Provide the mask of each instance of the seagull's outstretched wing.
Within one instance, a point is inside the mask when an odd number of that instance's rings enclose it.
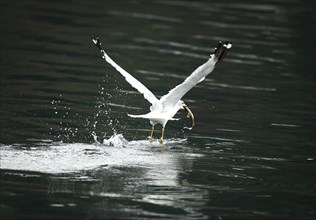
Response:
[[[93,38],[92,40],[95,45],[99,48],[101,53],[102,53],[102,58],[112,66],[120,73],[124,76],[127,82],[131,84],[130,85],[136,89],[142,94],[143,94],[145,99],[149,101],[153,106],[158,100],[153,94],[151,91],[135,78],[130,74],[113,61],[106,53],[102,48],[101,45],[101,43],[98,38]]]
[[[166,106],[172,106],[176,104],[188,91],[196,85],[204,80],[206,76],[212,72],[216,65],[222,61],[225,55],[233,45],[229,42],[224,42],[226,43],[219,42],[218,46],[217,46],[212,54],[211,54],[209,59],[203,64],[196,69],[190,76],[185,79],[185,81],[169,91],[168,94],[164,95],[160,100],[163,105]]]

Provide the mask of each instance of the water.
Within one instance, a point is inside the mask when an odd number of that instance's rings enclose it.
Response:
[[[1,136],[0,145],[1,219],[146,219],[151,218],[174,219],[315,219],[315,211],[315,3],[296,1],[238,1],[106,1],[7,1],[1,0],[0,60],[1,64]],[[190,123],[182,111],[176,115],[182,120],[169,122],[166,129],[166,143],[162,147],[157,141],[160,135],[160,126],[156,128],[154,144],[149,144],[146,139],[150,132],[149,121],[128,118],[127,113],[138,114],[147,113],[149,105],[119,74],[103,61],[91,40],[92,36],[99,36],[110,56],[147,86],[159,97],[181,82],[199,65],[203,63],[219,39],[233,41],[233,48],[219,67],[202,83],[189,92],[183,99],[195,114],[197,126],[191,130],[182,129]]]

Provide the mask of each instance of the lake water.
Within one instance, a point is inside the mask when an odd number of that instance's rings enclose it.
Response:
[[[315,1],[255,1],[153,1],[41,1],[37,0],[19,1],[1,0],[0,60],[1,64],[1,96],[0,185],[1,219],[221,219],[315,219],[315,202],[315,133],[316,123],[315,108]],[[224,60],[207,79],[189,92],[183,99],[195,114],[197,126],[191,130],[183,129],[190,124],[184,112],[177,113],[178,121],[170,121],[166,128],[164,146],[157,142],[161,132],[157,125],[153,145],[147,142],[151,127],[147,120],[128,118],[127,113],[139,114],[148,113],[149,103],[136,91],[110,66],[101,59],[99,52],[90,39],[98,35],[109,55],[119,64],[142,82],[159,98],[181,82],[198,66],[204,62],[220,40],[233,42],[233,47]]]

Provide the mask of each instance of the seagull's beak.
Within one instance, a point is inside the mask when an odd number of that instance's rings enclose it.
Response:
[[[191,129],[195,126],[194,115],[193,114],[186,104],[182,104],[184,105],[182,106],[184,110],[188,113],[187,117],[190,118],[191,122]]]

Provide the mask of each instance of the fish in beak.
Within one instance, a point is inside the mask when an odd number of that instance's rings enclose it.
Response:
[[[189,117],[191,121],[191,128],[188,129],[192,129],[195,125],[194,115],[193,114],[186,104],[183,104],[183,108],[188,114],[187,115],[188,119]]]

